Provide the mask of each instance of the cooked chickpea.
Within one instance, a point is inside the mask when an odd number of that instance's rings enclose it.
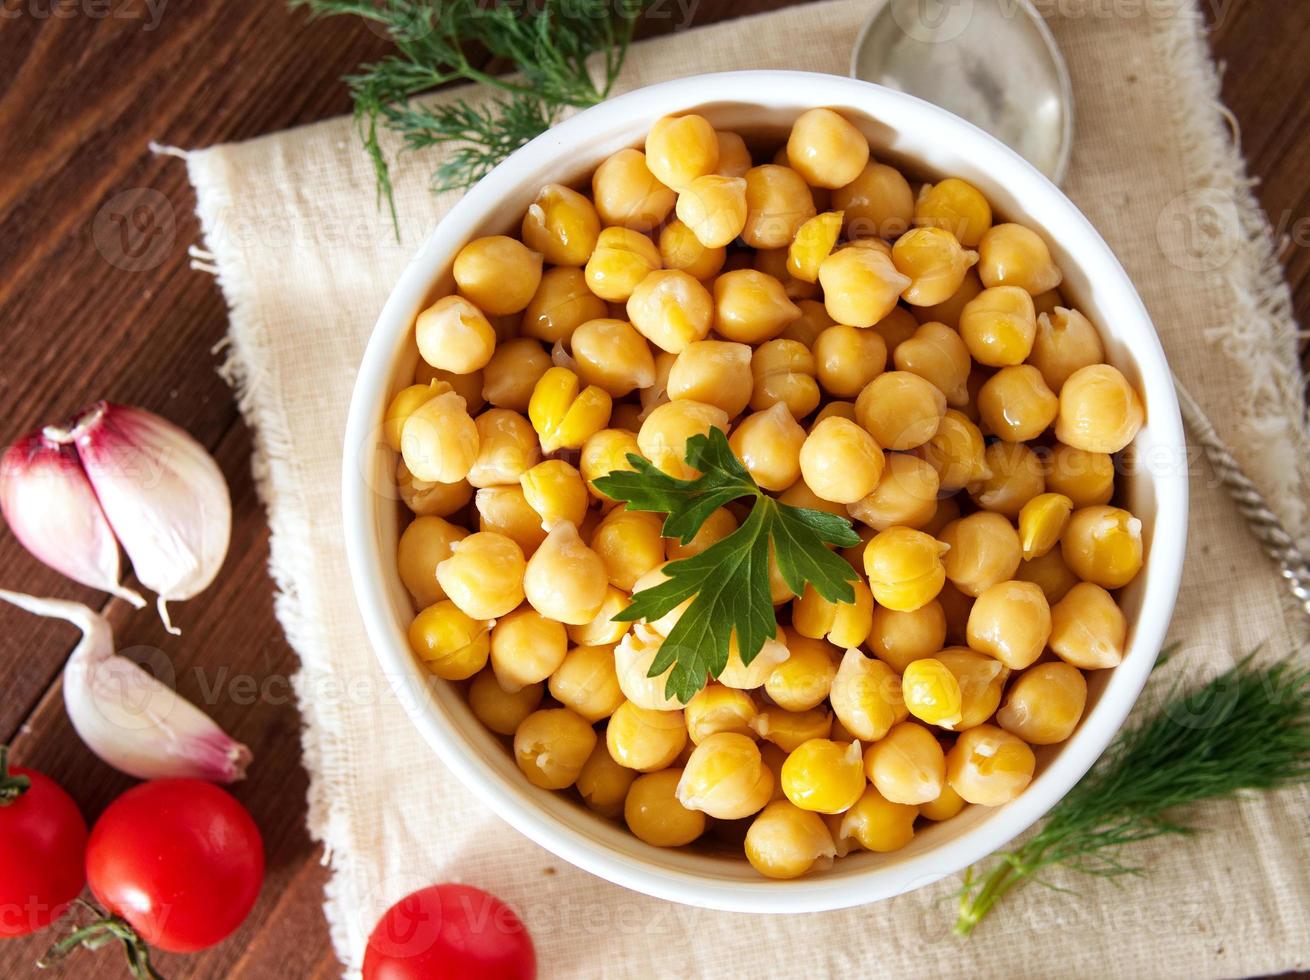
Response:
[[[867,785],[863,769],[862,749],[858,741],[843,744],[819,738],[805,742],[790,753],[782,768],[780,779],[785,796],[794,805],[804,810],[830,814],[845,811],[855,804]]]
[[[478,488],[517,483],[522,475],[539,462],[540,454],[536,433],[528,420],[516,412],[506,409],[492,408],[481,414],[475,421],[479,439],[478,454],[467,475],[468,483]]]
[[[447,391],[428,400],[412,412],[404,422],[401,437],[402,458],[409,472],[418,480],[445,483],[456,483],[465,480],[478,456],[479,438],[477,426],[464,407],[464,400],[452,391]]]
[[[523,721],[538,708],[542,699],[544,686],[539,683],[527,685],[512,694],[501,688],[492,671],[484,669],[474,677],[469,687],[468,696],[470,708],[481,723],[495,733],[511,737]]]
[[[946,623],[946,640],[953,644],[963,644],[967,642],[967,621],[975,600],[962,592],[948,581],[944,585],[937,599],[943,610]]]
[[[402,450],[403,425],[414,412],[428,401],[442,394],[453,391],[453,385],[435,380],[414,384],[401,389],[389,402],[384,416],[383,429],[384,440],[391,449],[398,452]]]
[[[954,729],[960,731],[975,727],[991,718],[1000,702],[1005,683],[1011,670],[994,657],[960,646],[943,649],[934,654],[933,658],[947,669],[954,677],[961,692],[960,718]]]
[[[695,747],[685,765],[677,790],[677,798],[684,807],[703,812],[716,819],[733,820],[747,817],[759,811],[770,802],[774,787],[774,775],[762,761],[760,749],[750,736],[732,732],[719,732],[709,735]]]
[[[869,747],[864,756],[866,774],[878,793],[889,802],[911,806],[927,803],[939,798],[945,785],[945,754],[936,738],[929,729],[918,723],[906,721],[895,725],[885,737]]]
[[[882,661],[898,673],[903,673],[910,663],[931,656],[941,649],[946,639],[946,619],[942,605],[938,600],[934,600],[914,611],[901,612],[878,605],[874,608],[868,641],[870,650]]]
[[[934,184],[925,184],[921,187],[914,209],[914,222],[917,226],[942,228],[950,232],[966,247],[976,247],[992,223],[992,211],[986,199],[978,189],[961,179],[951,177]]]
[[[1125,615],[1105,589],[1090,582],[1079,582],[1052,608],[1051,648],[1065,663],[1084,670],[1102,669],[1117,666],[1123,659],[1126,644],[1127,624]]]
[[[538,341],[530,337],[521,337],[499,344],[485,368],[482,394],[491,405],[519,413],[526,413],[535,384],[552,365],[550,356]]]
[[[801,282],[813,284],[817,282],[821,263],[832,251],[840,235],[842,219],[841,212],[826,211],[807,220],[798,230],[786,253],[786,268],[790,275]]]
[[[686,442],[692,435],[707,434],[712,427],[727,431],[728,414],[718,407],[689,399],[680,399],[658,406],[646,419],[637,435],[641,454],[666,473],[680,479],[693,479],[700,474],[685,462]]]
[[[582,447],[579,462],[579,470],[592,496],[603,501],[609,499],[595,487],[595,480],[616,471],[632,471],[633,467],[627,460],[628,455],[641,455],[635,432],[617,428],[601,429],[589,437]]]
[[[752,389],[750,407],[760,412],[780,403],[784,404],[794,418],[801,418],[813,411],[821,398],[815,375],[816,366],[814,357],[810,350],[797,341],[778,338],[761,344],[754,352],[751,359]]]
[[[1075,510],[1067,524],[1061,540],[1063,556],[1070,568],[1082,579],[1108,589],[1120,588],[1132,581],[1143,565],[1142,522],[1124,509],[1107,506],[1091,506]]]
[[[940,540],[950,547],[943,557],[946,578],[966,595],[976,597],[991,587],[1014,577],[1021,560],[1021,542],[1014,528],[1004,516],[986,511],[980,511],[948,524],[940,533]]]
[[[759,249],[775,249],[789,246],[801,226],[816,213],[814,200],[807,185],[799,173],[789,167],[766,164],[750,168],[745,175],[746,182],[747,218],[741,236],[746,245]]]
[[[489,623],[469,616],[449,600],[443,600],[422,609],[408,627],[407,638],[411,650],[431,673],[445,680],[463,680],[474,675],[486,665],[489,651]]]
[[[705,287],[687,272],[676,270],[654,270],[636,286],[626,304],[627,315],[637,331],[662,350],[676,354],[694,342],[702,340],[707,336],[714,321],[716,301]]]
[[[695,694],[683,710],[689,736],[694,744],[699,745],[709,737],[717,733],[734,733],[754,738],[754,733],[750,726],[757,713],[754,702],[748,693],[711,682]]]
[[[834,841],[822,817],[818,814],[800,809],[786,800],[776,800],[768,805],[751,823],[744,842],[746,855],[751,865],[764,876],[776,879],[796,878],[818,867],[827,867],[836,853]]]
[[[606,745],[598,740],[577,778],[575,785],[585,805],[591,810],[611,819],[617,819],[623,815],[627,796],[633,783],[640,775],[635,771],[619,765],[610,756]]]
[[[435,368],[460,374],[470,373],[481,369],[488,363],[496,344],[496,332],[481,309],[462,296],[445,296],[418,314],[415,324],[415,337],[420,354],[425,362]]]
[[[648,133],[645,146],[646,162],[651,172],[661,183],[681,192],[700,177],[714,173],[718,163],[718,138],[712,126],[704,117],[691,113],[680,116],[665,116],[655,121]]]
[[[575,525],[567,521],[558,521],[549,532],[546,539],[528,561],[522,575],[522,591],[531,605],[543,615],[562,623],[579,625],[592,622],[606,598],[608,586],[605,567],[599,556],[584,544]]]
[[[774,667],[765,682],[764,689],[775,704],[788,711],[806,711],[819,705],[827,698],[837,667],[836,660],[837,648],[821,639],[811,638],[795,630],[788,630],[787,635],[788,658]]]
[[[947,784],[967,802],[987,806],[999,806],[1017,797],[1031,782],[1036,763],[1035,757],[1027,744],[1014,735],[990,724],[983,724],[962,733],[946,757]]]
[[[501,316],[522,312],[538,288],[542,275],[542,255],[516,239],[501,235],[475,239],[464,246],[453,260],[453,276],[461,294],[487,315]]]
[[[919,814],[926,819],[938,822],[950,819],[960,813],[966,804],[956,791],[947,784],[943,786],[941,793],[935,800],[919,805]]]
[[[638,511],[618,507],[608,513],[598,526],[591,540],[591,547],[601,558],[611,584],[630,593],[639,579],[665,561],[664,540],[661,535],[663,517],[654,513]]]
[[[701,553],[736,530],[738,525],[734,516],[726,508],[719,508],[712,512],[691,540],[685,544],[675,538],[666,539],[666,556],[670,561],[688,558]]]
[[[1022,561],[1015,577],[1023,581],[1029,581],[1038,585],[1053,608],[1079,580],[1069,568],[1063,557],[1059,548],[1054,548],[1045,555]]]
[[[1023,556],[1026,560],[1045,555],[1058,543],[1073,509],[1072,501],[1066,496],[1056,493],[1043,493],[1033,498],[1024,505],[1019,514],[1019,530]]]
[[[751,267],[758,271],[779,280],[787,297],[793,301],[812,300],[819,295],[820,289],[816,282],[804,280],[793,275],[788,266],[790,247],[773,249],[758,249],[754,251]],[[798,239],[805,229],[804,224],[797,234]]]
[[[923,658],[912,662],[906,667],[902,677],[902,692],[907,711],[916,718],[926,723],[950,730],[958,727],[962,717],[962,695],[959,684],[953,673],[936,658]]]
[[[533,785],[547,789],[563,789],[573,785],[596,744],[597,736],[586,720],[569,709],[541,709],[529,715],[519,726],[514,735],[514,752],[519,768]]]
[[[984,454],[984,461],[990,473],[988,477],[969,487],[970,494],[977,505],[983,509],[1000,514],[1011,520],[1016,520],[1023,506],[1046,489],[1042,459],[1024,443],[999,441],[989,445]]]
[[[703,282],[711,279],[719,273],[726,259],[726,250],[722,247],[708,248],[702,244],[691,229],[681,221],[675,220],[665,225],[659,234],[658,245],[663,267],[667,270],[677,270],[682,271]]]
[[[718,164],[715,172],[722,176],[731,177],[743,177],[753,164],[750,151],[744,139],[736,132],[721,130],[716,130],[715,134],[718,148]]]
[[[439,583],[454,604],[462,611],[475,619],[489,620],[504,616],[520,604],[524,597],[523,584],[525,565],[522,549],[510,538],[494,532],[478,532],[463,539],[453,546],[452,555],[437,566],[436,572]]]
[[[478,412],[484,405],[483,388],[484,378],[482,370],[461,374],[439,369],[430,365],[420,357],[415,369],[415,384],[432,386],[432,382],[444,382],[457,394],[465,399],[467,410],[472,414]]]
[[[707,819],[704,813],[687,809],[678,801],[676,793],[682,774],[682,769],[666,769],[638,776],[629,789],[624,806],[624,817],[629,830],[644,843],[662,847],[677,847],[689,844],[704,833]]]
[[[626,700],[612,714],[606,727],[606,742],[611,755],[620,765],[643,772],[657,771],[668,767],[682,750],[687,740],[687,733],[681,710],[660,711],[640,707]]]
[[[794,123],[786,145],[786,156],[790,165],[812,186],[833,189],[842,187],[855,180],[868,162],[870,149],[864,136],[851,122],[830,109],[818,108],[803,113]]]
[[[1077,311],[1057,305],[1051,313],[1041,312],[1037,320],[1037,330],[1029,360],[1041,373],[1049,388],[1058,394],[1064,382],[1078,369],[1101,363],[1104,359],[1104,348],[1098,332],[1086,317]]]
[[[894,357],[895,352],[903,342],[913,336],[920,324],[913,313],[904,306],[897,305],[871,328],[884,338],[889,357]]]
[[[876,741],[884,737],[891,727],[907,715],[899,677],[885,663],[867,657],[857,648],[849,648],[845,652],[832,681],[829,697],[832,709],[843,726],[853,737],[867,741]]]
[[[847,237],[853,239],[880,238],[895,238],[911,226],[914,213],[914,196],[909,184],[901,173],[893,167],[870,160],[852,181],[832,192],[832,207],[844,212],[844,228]]]
[[[525,213],[521,229],[522,240],[527,247],[541,254],[545,261],[553,265],[581,267],[585,264],[596,244],[601,227],[596,208],[586,196],[560,184],[546,184]]]
[[[790,322],[780,335],[781,338],[799,341],[809,347],[813,347],[819,335],[828,327],[832,326],[835,321],[829,316],[823,303],[813,299],[802,299],[795,302],[801,314]]]
[[[893,310],[901,293],[910,285],[911,280],[897,270],[890,256],[872,248],[845,247],[837,250],[823,260],[819,269],[819,280],[823,288],[825,308],[834,321],[858,327],[873,327]]]
[[[911,229],[897,239],[892,248],[892,260],[897,270],[911,280],[900,296],[912,306],[932,306],[946,301],[958,291],[963,282],[965,274],[978,260],[977,253],[963,247],[950,230],[929,226]]]
[[[1057,443],[1052,449],[1045,466],[1045,484],[1047,489],[1064,494],[1071,500],[1075,509],[1109,503],[1114,491],[1115,467],[1113,459],[1106,453],[1089,452]]]
[[[793,712],[778,708],[767,708],[757,713],[750,723],[752,730],[761,738],[777,746],[788,754],[811,739],[830,737],[833,724],[833,714],[823,707],[803,712]]]
[[[559,459],[551,459],[539,463],[524,472],[519,480],[526,501],[539,516],[542,527],[548,531],[562,520],[580,526],[586,515],[590,500],[585,484],[579,472],[571,464]]]
[[[611,647],[600,645],[582,645],[569,650],[549,677],[548,686],[551,696],[562,704],[593,724],[613,714],[624,700],[617,678],[613,653]],[[495,636],[493,629],[493,661]]]
[[[991,433],[1009,442],[1029,441],[1041,435],[1055,420],[1060,404],[1055,394],[1048,388],[1039,371],[1031,365],[1024,364],[1000,369],[982,385],[977,398],[977,405],[981,421]]]
[[[949,524],[962,516],[958,493],[940,498],[932,517],[927,523],[918,528],[935,537],[940,537],[940,532]]]
[[[545,618],[528,606],[521,606],[497,620],[491,630],[490,647],[491,665],[500,686],[506,692],[513,693],[530,684],[536,684],[548,678],[561,664],[567,651],[567,637],[563,625]]]
[[[628,632],[631,623],[613,618],[630,604],[629,595],[624,591],[612,586],[607,589],[601,608],[591,622],[584,624],[567,624],[566,628],[570,641],[579,646],[600,646],[611,648],[620,642]]]
[[[730,640],[727,663],[716,679],[723,685],[740,690],[754,690],[763,686],[775,667],[789,657],[789,651],[783,640],[783,634],[781,628],[774,639],[766,640],[749,665],[744,663],[739,652],[735,634]]]
[[[1035,231],[1017,224],[1007,223],[993,226],[985,232],[979,242],[979,274],[984,284],[989,287],[1004,285],[1019,286],[1033,296],[1055,288],[1062,282],[1062,273],[1052,259],[1046,243]]]
[[[779,491],[788,487],[800,477],[800,454],[806,439],[805,430],[795,421],[785,404],[779,402],[771,408],[751,414],[740,422],[729,437],[729,446],[758,485],[766,490]]]
[[[660,711],[669,711],[684,708],[683,701],[665,692],[669,671],[651,678],[649,673],[664,637],[652,627],[638,627],[623,638],[614,651],[615,668],[620,688],[627,699],[639,707]]]
[[[978,595],[970,612],[967,627],[968,644],[973,649],[991,655],[1007,667],[1018,670],[1028,667],[1040,656],[1051,634],[1051,612],[1043,591],[1034,583],[1010,580],[989,587]]]
[[[947,410],[945,396],[934,385],[917,375],[902,371],[893,371],[881,374],[870,382],[860,393],[856,401],[857,420],[883,448],[894,450],[913,449],[929,441],[937,431]]]
[[[885,369],[887,356],[886,343],[880,334],[871,329],[838,324],[823,329],[813,343],[813,353],[818,381],[829,394],[842,398],[852,398]]]
[[[754,384],[751,368],[752,352],[749,345],[715,340],[691,342],[677,356],[668,374],[667,391],[671,400],[689,399],[718,407],[731,419],[740,414],[749,403]]]
[[[1078,369],[1071,374],[1060,389],[1058,417],[1055,428],[1056,437],[1066,445],[1089,452],[1117,453],[1131,442],[1144,422],[1144,407],[1136,391],[1120,371],[1108,364],[1097,364]]]
[[[865,497],[848,506],[850,515],[878,532],[895,525],[918,527],[930,522],[936,509],[939,481],[936,470],[926,461],[904,453],[885,454],[885,465],[882,477],[873,491]]]
[[[995,717],[1000,727],[1033,745],[1049,745],[1064,741],[1072,734],[1083,714],[1087,696],[1086,682],[1081,672],[1067,663],[1054,662],[1035,665],[1022,673],[1011,686],[1004,705]]]
[[[834,400],[824,404],[815,415],[811,425],[811,430],[820,422],[830,417],[838,417],[854,422],[856,421],[855,405],[853,401]]]
[[[647,388],[655,382],[654,357],[645,339],[625,320],[602,318],[588,321],[578,326],[572,336],[570,344],[578,376],[587,384],[594,384],[616,399],[636,389]]]
[[[981,364],[993,367],[1020,365],[1030,355],[1036,335],[1036,317],[1031,298],[1027,292],[1015,286],[996,286],[983,290],[965,304],[959,313],[959,331],[973,358]]]
[[[962,413],[954,409],[948,409],[931,439],[920,448],[920,453],[938,472],[940,486],[944,491],[952,492],[989,477],[991,472],[986,463],[984,441],[980,429]]]
[[[967,304],[983,291],[981,280],[977,277],[976,266],[967,270],[960,287],[953,295],[941,303],[929,306],[911,308],[909,312],[919,323],[940,322],[955,330],[960,326],[962,311]]]
[[[800,448],[798,461],[800,470],[807,486],[822,499],[851,505],[872,493],[882,476],[885,464],[883,452],[872,436],[856,423],[842,417],[829,417],[816,424]]]
[[[597,244],[584,269],[587,287],[597,296],[611,302],[626,302],[649,273],[660,268],[660,254],[654,243],[647,235],[629,228],[607,227],[601,231]]]
[[[797,632],[812,638],[825,638],[837,648],[859,647],[867,639],[871,629],[874,606],[872,594],[861,578],[850,583],[855,599],[851,602],[833,602],[823,597],[808,582],[801,596],[793,600],[793,624]]]
[[[676,206],[677,218],[691,229],[698,241],[707,248],[721,248],[727,246],[741,234],[747,220],[746,179],[708,174],[697,178],[680,191]]]
[[[913,335],[899,342],[893,355],[893,361],[897,370],[911,373],[923,378],[943,392],[950,407],[961,408],[969,403],[967,383],[972,364],[968,349],[956,331],[942,323],[928,322],[918,326]]]
[[[543,374],[534,387],[528,406],[528,416],[539,437],[542,451],[548,454],[563,448],[580,449],[592,435],[606,427],[612,407],[611,395],[595,385],[581,386],[578,376],[567,368],[553,366]]]
[[[608,316],[608,306],[602,298],[591,292],[582,268],[560,267],[547,270],[542,277],[540,285],[523,313],[521,328],[524,335],[551,344],[561,341],[568,341],[575,329],[583,322]],[[489,363],[485,376],[491,380],[495,376]],[[506,345],[502,345],[497,352],[504,350]]]
[[[475,499],[480,531],[498,533],[517,543],[525,556],[531,556],[545,539],[546,531],[541,525],[541,517],[528,502],[520,485],[487,487],[479,489]]]
[[[397,568],[402,582],[418,607],[427,607],[447,597],[436,578],[436,566],[451,555],[453,545],[467,536],[469,532],[436,516],[417,516],[406,528],[400,537],[397,549]]]
[[[775,278],[753,269],[739,269],[724,273],[715,279],[713,287],[714,307],[714,329],[725,339],[741,343],[758,344],[778,336],[788,324],[800,314],[799,309],[786,295],[781,282]]]
[[[617,152],[601,163],[592,177],[593,200],[604,225],[620,226],[639,231],[644,231],[657,227],[674,208],[676,197],[675,191],[659,182],[651,171],[645,154],[635,149],[625,149]]]

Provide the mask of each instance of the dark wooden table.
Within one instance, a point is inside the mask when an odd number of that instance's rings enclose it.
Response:
[[[166,637],[152,610],[138,611],[72,584],[32,559],[6,530],[0,531],[0,586],[84,601],[105,609],[122,647],[158,647],[174,661],[179,691],[196,701],[218,681],[224,691],[207,710],[254,751],[257,763],[236,793],[260,823],[267,846],[268,876],[261,900],[244,928],[219,947],[191,957],[159,956],[159,966],[168,977],[337,977],[340,973],[319,908],[326,874],[304,828],[306,777],[299,763],[299,720],[288,682],[297,662],[272,612],[273,589],[266,570],[268,529],[249,474],[250,439],[211,350],[227,329],[225,307],[211,277],[188,269],[187,245],[198,239],[191,190],[179,161],[149,155],[148,140],[189,147],[248,138],[350,110],[339,75],[386,50],[386,43],[351,19],[311,23],[276,0],[152,0],[0,0],[0,442],[60,417],[101,396],[150,408],[187,428],[216,455],[230,483],[235,507],[232,548],[216,584],[201,597],[173,608],[184,637]],[[1310,5],[1274,0],[1206,0],[1216,55],[1226,66],[1223,97],[1241,123],[1244,149],[1272,224],[1287,241],[1284,258],[1301,322],[1310,322],[1310,102],[1310,67],[1301,50],[1310,36]],[[0,608],[0,741],[12,744],[15,762],[43,769],[62,781],[91,819],[131,783],[89,754],[72,731],[61,704],[60,670],[77,637],[72,626],[35,619],[7,606]],[[151,188],[169,198],[178,219],[172,245],[152,269],[128,273],[107,262],[94,242],[97,215],[110,197],[131,188]],[[26,976],[50,937],[0,942],[0,977]],[[786,5],[786,0],[700,0],[697,24]],[[263,694],[253,700],[235,695],[238,676],[254,678]],[[89,963],[52,970],[55,976],[90,976]],[[106,976],[122,968],[105,961]]]

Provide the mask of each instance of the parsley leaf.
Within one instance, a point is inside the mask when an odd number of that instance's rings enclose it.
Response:
[[[722,430],[712,428],[709,434],[688,439],[685,460],[702,474],[692,481],[673,478],[639,456],[627,456],[633,471],[615,471],[594,481],[598,490],[626,503],[629,509],[666,513],[662,534],[688,543],[715,509],[745,496],[754,498],[750,514],[737,530],[698,555],[665,565],[666,582],[635,594],[632,603],[613,618],[620,621],[655,620],[690,599],[690,603],[656,654],[648,675],[654,678],[671,668],[665,694],[686,701],[725,668],[734,635],[744,664],[749,664],[778,629],[769,586],[769,556],[772,549],[782,576],[794,593],[801,594],[807,582],[828,601],[853,602],[853,569],[826,546],[851,547],[860,541],[849,521],[836,515],[786,505],[763,493],[734,455]]]

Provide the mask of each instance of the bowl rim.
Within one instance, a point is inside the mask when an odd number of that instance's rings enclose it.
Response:
[[[388,682],[399,692],[421,689],[427,676],[416,663],[389,608],[384,569],[395,558],[383,555],[370,512],[375,491],[365,476],[364,459],[377,450],[380,408],[389,396],[396,355],[412,327],[411,315],[463,243],[483,225],[500,200],[530,179],[543,180],[541,162],[605,132],[628,113],[661,115],[719,102],[755,103],[767,109],[770,90],[786,89],[785,107],[799,100],[810,106],[857,104],[874,120],[932,128],[936,138],[967,140],[982,169],[1019,176],[1065,222],[1062,243],[1078,239],[1079,268],[1096,265],[1117,292],[1113,306],[1146,330],[1133,338],[1132,358],[1149,401],[1153,441],[1185,460],[1182,422],[1163,350],[1144,305],[1116,257],[1085,216],[1048,178],[1008,147],[966,121],[917,98],[858,79],[798,71],[749,70],[689,76],[636,89],[573,116],[519,149],[471,188],[428,235],[397,281],[371,332],[355,382],[343,444],[342,509],[346,551],[353,588],[369,641]],[[1151,569],[1125,661],[1114,671],[1098,704],[1025,792],[1004,807],[1006,820],[989,819],[894,866],[875,867],[838,877],[820,874],[787,881],[733,880],[635,861],[550,815],[547,810],[480,761],[456,723],[429,700],[399,699],[427,743],[462,783],[516,830],[566,861],[604,879],[655,897],[716,910],[765,913],[822,911],[868,903],[932,883],[981,860],[1026,830],[1064,796],[1104,752],[1137,700],[1165,638],[1181,578],[1186,536],[1188,479],[1184,465],[1157,472],[1150,481],[1158,499],[1147,565]]]

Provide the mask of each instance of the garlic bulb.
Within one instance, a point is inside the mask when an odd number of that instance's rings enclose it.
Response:
[[[86,745],[106,763],[127,774],[141,779],[196,778],[228,784],[242,779],[253,756],[247,747],[231,738],[207,715],[133,662],[115,653],[109,622],[81,604],[0,590],[0,598],[35,614],[65,620],[81,628],[83,636],[64,667],[63,690],[68,717]]]
[[[105,517],[130,559],[137,579],[157,593],[159,614],[170,634],[180,632],[169,620],[166,602],[191,598],[210,584],[226,556],[231,528],[231,501],[222,473],[209,453],[185,431],[149,411],[100,401],[78,415],[69,428],[47,427],[42,436],[53,443],[73,445]]]
[[[39,560],[79,583],[114,594],[141,608],[146,602],[138,593],[120,585],[120,547],[72,447],[47,438],[40,432],[33,432],[11,445],[0,461],[0,511],[20,542]]]

